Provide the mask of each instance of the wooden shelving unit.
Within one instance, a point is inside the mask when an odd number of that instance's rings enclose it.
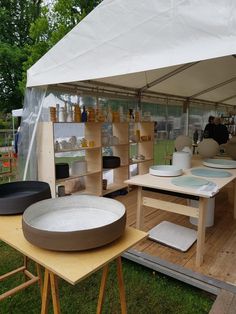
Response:
[[[145,160],[131,161],[130,127],[131,123],[126,122],[108,123],[105,124],[93,122],[79,123],[64,123],[42,122],[39,126],[37,137],[38,157],[38,179],[49,183],[51,188],[52,196],[56,198],[57,185],[64,185],[68,194],[84,194],[105,195],[128,186],[123,182],[128,179],[130,174],[130,165],[137,164],[139,174],[148,172],[149,166],[153,164],[153,149],[154,127],[153,122],[146,122],[132,123],[132,127],[135,127],[135,130],[140,130],[140,135],[148,138],[148,140],[136,142],[138,154],[145,156]],[[61,134],[64,130],[67,135],[67,128],[71,128],[72,124],[78,127],[82,133],[82,137],[86,139],[89,144],[90,140],[94,143],[94,147],[72,147],[55,151],[55,143],[57,139],[55,130],[59,128]],[[87,163],[87,172],[79,175],[72,175],[67,178],[57,180],[55,174],[55,165],[57,158],[61,158],[65,155],[64,159],[66,159],[71,152],[73,161],[84,159]],[[113,156],[118,156],[121,161],[120,167],[108,170],[112,172],[112,182],[109,182],[106,190],[103,190],[103,186],[102,182],[105,176],[107,169],[102,169],[102,157],[104,153],[104,148],[109,148]],[[111,136],[119,139],[118,143],[109,143],[109,145],[102,145],[102,127],[108,127],[111,132]],[[73,157],[76,152],[80,153],[80,157]],[[81,134],[71,134],[71,136],[81,136]],[[65,135],[65,138],[69,136]]]
[[[148,172],[151,165],[153,165],[154,159],[154,122],[134,122],[130,124],[129,136],[130,140],[130,164],[137,164],[139,174],[143,174]],[[141,159],[135,158],[135,154],[136,156],[142,155],[146,159]],[[139,134],[139,138],[137,137],[137,133]],[[136,141],[133,140],[136,139]]]

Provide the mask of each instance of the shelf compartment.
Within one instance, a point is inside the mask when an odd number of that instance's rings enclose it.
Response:
[[[66,181],[74,180],[78,178],[87,176],[92,175],[99,173],[101,172],[99,171],[90,171],[83,174],[79,175],[70,176],[66,178],[61,179],[57,179],[56,182],[57,185],[62,183]]]
[[[146,162],[140,163],[138,165],[138,173],[141,174],[145,174],[149,172],[149,167],[153,165],[154,160],[152,159],[148,160]]]
[[[129,187],[127,186],[129,185],[122,183],[124,184],[109,184],[107,187],[107,189],[102,191],[102,195],[106,195],[110,193],[114,192],[121,189]]]
[[[121,163],[121,165],[125,165],[128,164],[129,160],[129,145],[124,145],[126,146],[116,146],[112,148],[113,154],[115,156],[116,156],[120,157]]]
[[[96,172],[98,173],[91,173],[88,175],[73,177],[67,178],[70,179],[65,181],[59,180],[57,180],[56,183],[58,185],[63,183],[64,187],[65,185],[65,190],[66,194],[73,194],[78,193],[76,194],[87,193],[97,195],[101,195],[102,186],[101,179],[101,172]]]
[[[101,149],[99,150],[86,150],[85,153],[85,159],[87,162],[88,172],[94,172],[101,171],[102,165],[102,160]]]
[[[147,162],[153,162],[153,158],[148,158],[150,159],[140,160],[134,161],[130,161],[129,165],[130,164],[131,165],[135,164],[139,164]]]
[[[154,151],[153,142],[151,141],[144,141],[146,142],[139,143],[138,148],[138,154],[145,156],[146,160],[154,158],[153,157]]]

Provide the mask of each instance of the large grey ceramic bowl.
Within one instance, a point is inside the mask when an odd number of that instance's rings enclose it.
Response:
[[[86,250],[102,246],[115,240],[121,236],[125,230],[126,220],[126,210],[123,204],[115,200],[102,197],[87,195],[81,195],[79,196],[71,196],[47,200],[36,203],[27,208],[23,215],[22,223],[24,236],[31,243],[42,248],[59,251],[75,251]]]

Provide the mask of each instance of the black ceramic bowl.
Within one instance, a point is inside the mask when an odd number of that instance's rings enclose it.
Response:
[[[111,168],[109,169],[120,167],[120,157],[114,156],[103,156],[103,168]]]
[[[19,214],[23,213],[26,208],[32,204],[39,201],[46,199],[51,198],[51,192],[49,184],[45,182],[37,181],[16,181],[18,182],[13,182],[0,185],[0,215],[6,215]]]
[[[67,163],[58,163],[55,165],[56,179],[61,179],[69,177],[69,164]]]

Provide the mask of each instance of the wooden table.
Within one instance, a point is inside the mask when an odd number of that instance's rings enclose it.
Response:
[[[198,222],[196,260],[196,265],[199,266],[202,264],[203,260],[205,237],[205,224],[207,205],[207,199],[216,195],[210,196],[200,192],[193,188],[181,187],[175,185],[171,183],[172,177],[159,177],[148,174],[134,176],[134,177],[124,182],[130,185],[138,186],[138,196],[136,222],[136,228],[143,230],[143,205],[159,209],[192,217],[198,218]],[[151,188],[160,193],[171,194],[182,197],[189,198],[194,197],[199,199],[199,208],[178,204],[173,204],[172,202],[164,201],[142,196],[142,187]],[[224,169],[232,174],[232,177],[222,178],[206,178],[217,184],[220,190],[234,180],[234,217],[236,220],[236,169]],[[202,164],[200,160],[192,160],[193,168],[204,168]],[[191,175],[191,169],[184,171],[184,175]],[[205,168],[210,169],[211,168],[205,167]]]
[[[103,267],[103,273],[101,283],[97,309],[97,313],[101,313],[104,296],[109,261],[117,260],[117,272],[121,305],[121,312],[126,314],[126,307],[125,296],[120,255],[125,251],[143,239],[147,237],[147,233],[141,231],[133,228],[126,228],[124,235],[122,237],[110,244],[100,248],[82,252],[55,252],[42,249],[32,245],[24,238],[21,222],[22,216],[18,215],[19,216],[0,216],[0,239],[37,263],[45,268],[44,282],[42,294],[42,304],[41,313],[47,313],[48,309],[48,303],[50,288],[51,286],[51,291],[54,313],[60,313],[60,308],[57,284],[57,276],[62,278],[74,286],[76,284],[81,280]]]

